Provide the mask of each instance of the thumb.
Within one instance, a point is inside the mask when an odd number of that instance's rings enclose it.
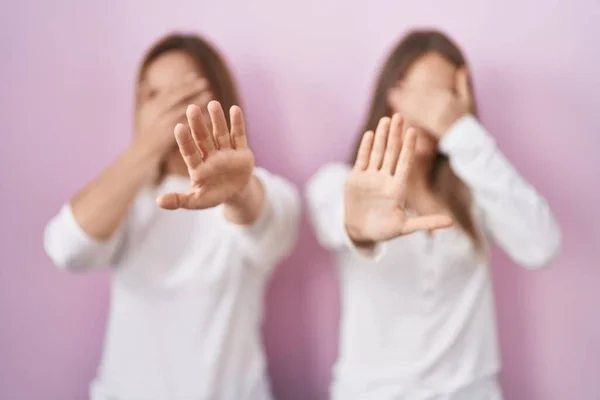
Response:
[[[469,73],[466,67],[463,66],[456,72],[455,77],[455,83],[458,96],[464,101],[470,104],[471,102],[471,92],[469,82]]]
[[[169,210],[176,210],[180,208],[186,208],[185,206],[187,202],[187,198],[188,198],[187,194],[179,193],[169,193],[159,196],[156,200],[156,204],[161,208]]]

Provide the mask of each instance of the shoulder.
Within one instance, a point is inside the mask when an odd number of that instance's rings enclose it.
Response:
[[[343,163],[329,163],[319,168],[313,176],[309,180],[306,187],[307,195],[316,190],[320,191],[321,189],[328,188],[337,188],[343,186],[344,183],[351,169],[350,165]]]

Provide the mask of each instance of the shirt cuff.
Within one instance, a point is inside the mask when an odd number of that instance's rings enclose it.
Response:
[[[76,220],[72,210],[71,205],[68,203],[63,206],[58,215],[57,220],[61,222],[59,230],[65,242],[69,243],[71,247],[77,249],[82,248],[86,248],[98,251],[106,250],[113,247],[118,240],[121,230],[120,226],[107,240],[98,240],[88,235],[80,226]]]
[[[488,147],[494,144],[494,140],[480,123],[474,115],[466,114],[453,123],[439,142],[439,148],[441,152],[449,156],[459,153],[476,153],[482,148]]]
[[[67,268],[86,268],[102,264],[102,267],[110,262],[110,258],[120,239],[122,230],[120,227],[109,239],[101,241],[90,236],[82,230],[75,218],[70,204],[65,204],[60,211],[47,226],[44,235],[44,244],[46,251],[50,257],[57,265]]]
[[[269,223],[270,216],[273,212],[272,207],[272,197],[270,185],[267,184],[268,177],[266,176],[267,172],[260,168],[255,168],[252,174],[260,180],[264,191],[264,200],[258,218],[250,224],[245,225],[241,224],[235,224],[227,220],[224,215],[224,205],[222,204],[218,206],[220,215],[221,215],[224,226],[229,230],[233,232],[237,232],[249,235],[258,235],[265,230]]]

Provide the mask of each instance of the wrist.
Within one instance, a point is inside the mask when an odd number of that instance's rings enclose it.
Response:
[[[125,155],[142,163],[150,165],[158,165],[162,158],[162,153],[161,153],[151,146],[148,145],[147,142],[140,140],[134,140],[125,152]]]
[[[225,202],[226,205],[234,207],[238,207],[247,203],[252,196],[252,192],[254,188],[254,184],[256,179],[252,174],[247,184],[243,188],[233,195],[230,199]]]
[[[345,222],[344,228],[348,237],[356,247],[370,247],[375,245],[375,241],[365,236],[363,230],[355,226],[351,223]]]
[[[225,217],[228,221],[238,225],[249,225],[255,222],[259,217],[264,206],[265,198],[265,193],[263,185],[258,177],[252,175],[248,184],[241,190],[224,203],[224,209]]]
[[[455,111],[447,115],[440,121],[440,125],[438,130],[438,134],[440,138],[446,135],[446,134],[455,123],[468,114],[468,110],[455,110]]]

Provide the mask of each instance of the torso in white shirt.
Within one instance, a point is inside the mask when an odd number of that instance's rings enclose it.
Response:
[[[200,211],[165,211],[155,207],[156,192],[149,190],[140,194],[130,214],[124,252],[113,274],[111,293],[111,310],[103,360],[93,388],[100,398],[135,399],[195,399],[270,399],[260,335],[263,296],[269,267],[262,268],[247,263],[242,252],[235,251],[235,237],[223,220],[222,210],[217,208]],[[161,192],[189,190],[189,181],[170,176],[157,190]]]
[[[384,243],[377,257],[364,257],[352,244],[345,230],[344,215],[344,184],[351,167],[345,164],[331,164],[320,169],[308,183],[306,193],[312,222],[319,242],[336,254],[342,293],[342,312],[340,350],[331,390],[333,400],[499,400],[502,396],[496,378],[499,366],[494,304],[487,251],[476,251],[467,235],[457,227],[436,231],[431,237],[419,232]],[[454,123],[439,143],[439,150],[448,157],[453,171],[470,188],[474,222],[484,237],[493,239],[516,261],[527,268],[538,268],[546,265],[559,253],[561,238],[560,230],[545,200],[519,174],[498,149],[494,140],[473,115],[466,115]]]
[[[378,257],[362,257],[348,245],[339,247],[340,242],[349,241],[343,227],[343,186],[350,167],[340,164],[334,164],[321,169],[308,185],[309,202],[312,206],[312,216],[321,242],[335,249],[342,297],[339,357],[333,371],[332,399],[392,400],[499,400],[501,396],[496,380],[499,363],[496,339],[493,299],[487,253],[476,251],[469,237],[458,228],[439,230],[431,235],[419,232],[386,242]],[[326,187],[329,193],[321,193]]]
[[[271,400],[261,339],[262,310],[266,284],[275,263],[289,253],[295,241],[299,208],[296,190],[281,179],[259,169],[258,174],[266,191],[267,203],[259,220],[251,227],[234,226],[226,221],[221,207],[197,211],[170,211],[159,209],[154,201],[159,194],[174,191],[183,192],[189,190],[189,180],[168,176],[159,187],[141,190],[131,208],[126,222],[110,241],[96,244],[79,230],[68,206],[48,225],[46,246],[48,253],[60,264],[98,264],[110,251],[116,268],[112,271],[111,304],[104,351],[97,377],[91,387],[91,400]]]
[[[457,228],[436,231],[431,237],[422,232],[396,239],[386,244],[385,252],[379,260],[373,261],[358,257],[350,251],[338,254],[339,275],[342,285],[342,317],[340,355],[334,372],[333,399],[347,399],[349,394],[369,393],[364,399],[440,400],[444,399],[493,400],[500,399],[500,393],[495,382],[495,376],[499,368],[495,328],[493,298],[488,266],[485,255],[478,257],[468,237]],[[465,392],[464,398],[456,394],[461,391]]]

